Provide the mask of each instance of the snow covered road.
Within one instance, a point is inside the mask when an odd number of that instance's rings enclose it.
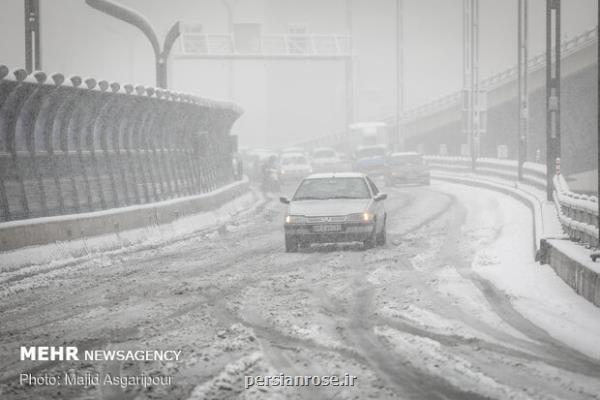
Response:
[[[284,253],[282,227],[283,207],[273,200],[251,215],[244,215],[213,231],[198,233],[183,240],[133,251],[107,253],[49,268],[28,266],[29,273],[0,287],[0,397],[11,399],[161,398],[176,399],[331,399],[600,399],[600,310],[574,294],[549,268],[533,263],[531,217],[527,208],[511,198],[486,190],[436,182],[430,187],[387,188],[388,245],[366,251],[358,246],[323,245],[290,254]],[[97,348],[182,350],[183,361],[110,364],[78,362],[18,362],[18,346],[47,344]],[[20,386],[17,378],[22,369],[38,374],[53,374],[72,369],[80,371],[113,370],[124,373],[135,371],[174,376],[173,385],[145,388]],[[357,376],[353,387],[244,387],[244,376],[284,375]]]

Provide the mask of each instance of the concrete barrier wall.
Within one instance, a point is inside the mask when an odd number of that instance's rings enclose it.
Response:
[[[233,181],[232,159],[233,141],[229,134],[232,125],[243,111],[237,106],[162,89],[73,76],[67,79],[61,74],[46,75],[42,70],[30,74],[22,69],[11,70],[0,64],[0,222],[58,215],[67,215],[151,203],[209,192]]]
[[[577,293],[600,308],[600,267],[588,258],[583,255],[578,255],[571,251],[564,241],[548,239],[542,239],[542,245],[543,263],[549,264],[560,277]]]
[[[248,179],[227,185],[208,193],[149,204],[118,208],[102,211],[51,217],[44,217],[26,220],[12,221],[0,224],[0,251],[7,251],[30,246],[47,244],[59,241],[65,241],[111,233],[117,233],[146,226],[164,224],[185,216],[199,213],[214,209],[226,203],[247,192],[249,188]]]

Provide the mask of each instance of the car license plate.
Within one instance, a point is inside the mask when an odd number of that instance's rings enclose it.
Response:
[[[341,231],[341,225],[337,224],[339,225],[317,225],[312,228],[316,232],[337,232]]]

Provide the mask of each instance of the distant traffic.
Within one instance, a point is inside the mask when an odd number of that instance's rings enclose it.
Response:
[[[349,153],[323,146],[310,149],[300,147],[290,147],[275,151],[263,149],[249,149],[240,151],[240,157],[247,173],[267,193],[284,193],[290,196],[280,196],[280,201],[288,207],[283,220],[285,252],[294,252],[314,244],[349,242],[360,242],[366,249],[386,244],[386,231],[387,213],[383,204],[388,195],[379,190],[378,185],[388,187],[405,184],[430,185],[430,168],[419,152],[392,152],[385,144],[359,144]]]

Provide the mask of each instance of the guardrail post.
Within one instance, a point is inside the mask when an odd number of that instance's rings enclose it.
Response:
[[[157,90],[158,103],[157,112],[159,113],[159,117],[155,125],[154,134],[153,134],[157,150],[157,154],[160,161],[161,169],[164,181],[165,193],[165,198],[172,198],[174,194],[173,186],[173,182],[170,171],[170,163],[168,163],[168,159],[165,142],[165,135],[167,128],[167,124],[169,120],[169,116],[171,109],[169,102],[166,100],[169,96],[167,91],[161,90]]]
[[[65,164],[68,173],[71,189],[72,209],[76,212],[80,212],[79,190],[77,186],[77,171],[73,165],[71,153],[72,149],[75,145],[75,136],[80,133],[71,133],[69,128],[72,119],[75,107],[79,104],[84,92],[81,90],[73,90],[66,93],[67,99],[62,104],[57,114],[58,130],[60,142],[61,157]],[[81,78],[73,75],[70,79],[73,88],[79,88],[82,82]]]
[[[560,110],[560,78],[561,70],[560,66],[561,60],[561,0],[547,0],[546,11],[546,152],[547,168],[549,172],[552,168],[552,161],[561,156]],[[547,200],[552,201],[552,191],[553,180],[549,173],[547,180]]]
[[[164,190],[160,170],[160,164],[156,152],[156,148],[153,136],[156,122],[159,118],[156,107],[155,102],[151,102],[148,106],[149,112],[144,122],[143,134],[141,137],[144,149],[145,149],[145,158],[144,158],[152,184],[152,191],[155,202],[163,199]],[[146,88],[146,96],[153,97],[155,92],[153,88]]]
[[[200,160],[197,147],[198,135],[202,128],[201,117],[202,119],[202,114],[194,112],[189,121],[189,126],[186,133],[186,140],[188,144],[187,151],[187,157],[189,161],[190,169],[190,176],[194,186],[192,191],[196,194],[202,192],[202,186],[203,184],[201,176]]]
[[[94,209],[93,199],[88,169],[89,161],[85,159],[90,154],[89,125],[89,120],[94,118],[97,111],[97,100],[93,89],[96,87],[97,83],[94,79],[88,78],[85,83],[88,90],[83,93],[81,101],[76,104],[75,116],[73,120],[74,123],[70,124],[70,129],[74,130],[73,135],[75,146],[84,183],[88,207],[90,211]]]
[[[133,197],[134,204],[140,204],[141,202],[138,186],[138,179],[136,171],[136,158],[134,152],[132,152],[132,140],[134,122],[137,115],[135,111],[137,107],[137,99],[131,96],[135,88],[130,84],[124,85],[124,89],[127,95],[124,99],[122,107],[123,109],[123,118],[120,129],[121,142],[124,148],[126,156],[126,161],[128,173],[124,174],[128,177],[127,181],[130,186],[130,191]]]
[[[145,131],[147,128],[149,118],[151,117],[152,111],[147,105],[144,99],[145,94],[145,88],[142,86],[135,87],[136,93],[139,97],[139,106],[137,110],[138,116],[135,122],[134,140],[133,144],[136,151],[139,169],[142,180],[143,187],[145,198],[147,203],[157,199],[156,190],[154,186],[154,182],[147,157],[147,148],[145,140]]]
[[[25,178],[19,164],[17,149],[17,141],[21,139],[18,136],[17,127],[18,117],[23,105],[34,90],[32,86],[23,83],[28,74],[24,69],[18,69],[14,73],[17,83],[10,92],[0,111],[3,118],[0,118],[0,136],[4,136],[7,149],[10,154],[12,163],[12,173],[18,182],[20,203],[22,208],[20,217],[29,218],[29,205],[25,185]]]
[[[190,105],[186,104],[184,115],[182,117],[182,122],[177,131],[177,150],[180,160],[180,178],[186,194],[191,195],[195,193],[190,173],[192,167],[190,163],[189,155],[187,151],[190,145],[188,141],[188,134],[190,127],[190,121],[192,118],[192,111]]]
[[[43,85],[48,77],[42,72],[38,71],[33,74],[37,82],[37,86],[23,105],[19,115],[19,120],[17,124],[21,126],[22,134],[29,157],[28,158],[29,163],[25,167],[31,171],[29,175],[36,181],[39,197],[39,210],[29,210],[44,216],[48,215],[48,211],[45,191],[42,173],[39,167],[36,142],[35,128],[37,119],[40,114],[43,101],[52,90],[52,87]],[[18,146],[17,151],[21,150],[22,146]],[[32,205],[29,201],[30,209]]]
[[[119,195],[115,179],[115,174],[111,154],[111,145],[108,141],[112,141],[109,132],[110,115],[115,105],[116,101],[114,94],[114,87],[104,80],[103,85],[105,89],[102,95],[103,102],[97,113],[94,125],[94,136],[100,140],[100,147],[103,156],[102,169],[102,173],[108,173],[108,178],[113,207],[119,207]],[[110,88],[111,92],[107,92],[108,88]]]
[[[0,162],[2,166],[0,169],[0,207],[2,210],[2,219],[6,220],[10,219],[10,211],[5,183],[6,178],[5,174],[8,169],[4,158],[0,156]],[[8,75],[9,71],[7,66],[0,64],[0,113],[3,113],[3,106],[11,90],[10,88],[13,84],[13,82],[3,80]],[[6,137],[0,129],[0,153],[5,154],[7,153],[6,142]]]
[[[117,172],[115,178],[115,189],[122,192],[120,197],[122,205],[129,205],[133,202],[130,197],[128,181],[126,175],[126,166],[122,157],[122,145],[123,139],[122,134],[127,108],[124,102],[124,96],[119,93],[121,86],[114,82],[110,84],[111,96],[113,100],[114,118],[111,118],[110,129],[108,134],[111,146],[108,148],[113,157]]]

